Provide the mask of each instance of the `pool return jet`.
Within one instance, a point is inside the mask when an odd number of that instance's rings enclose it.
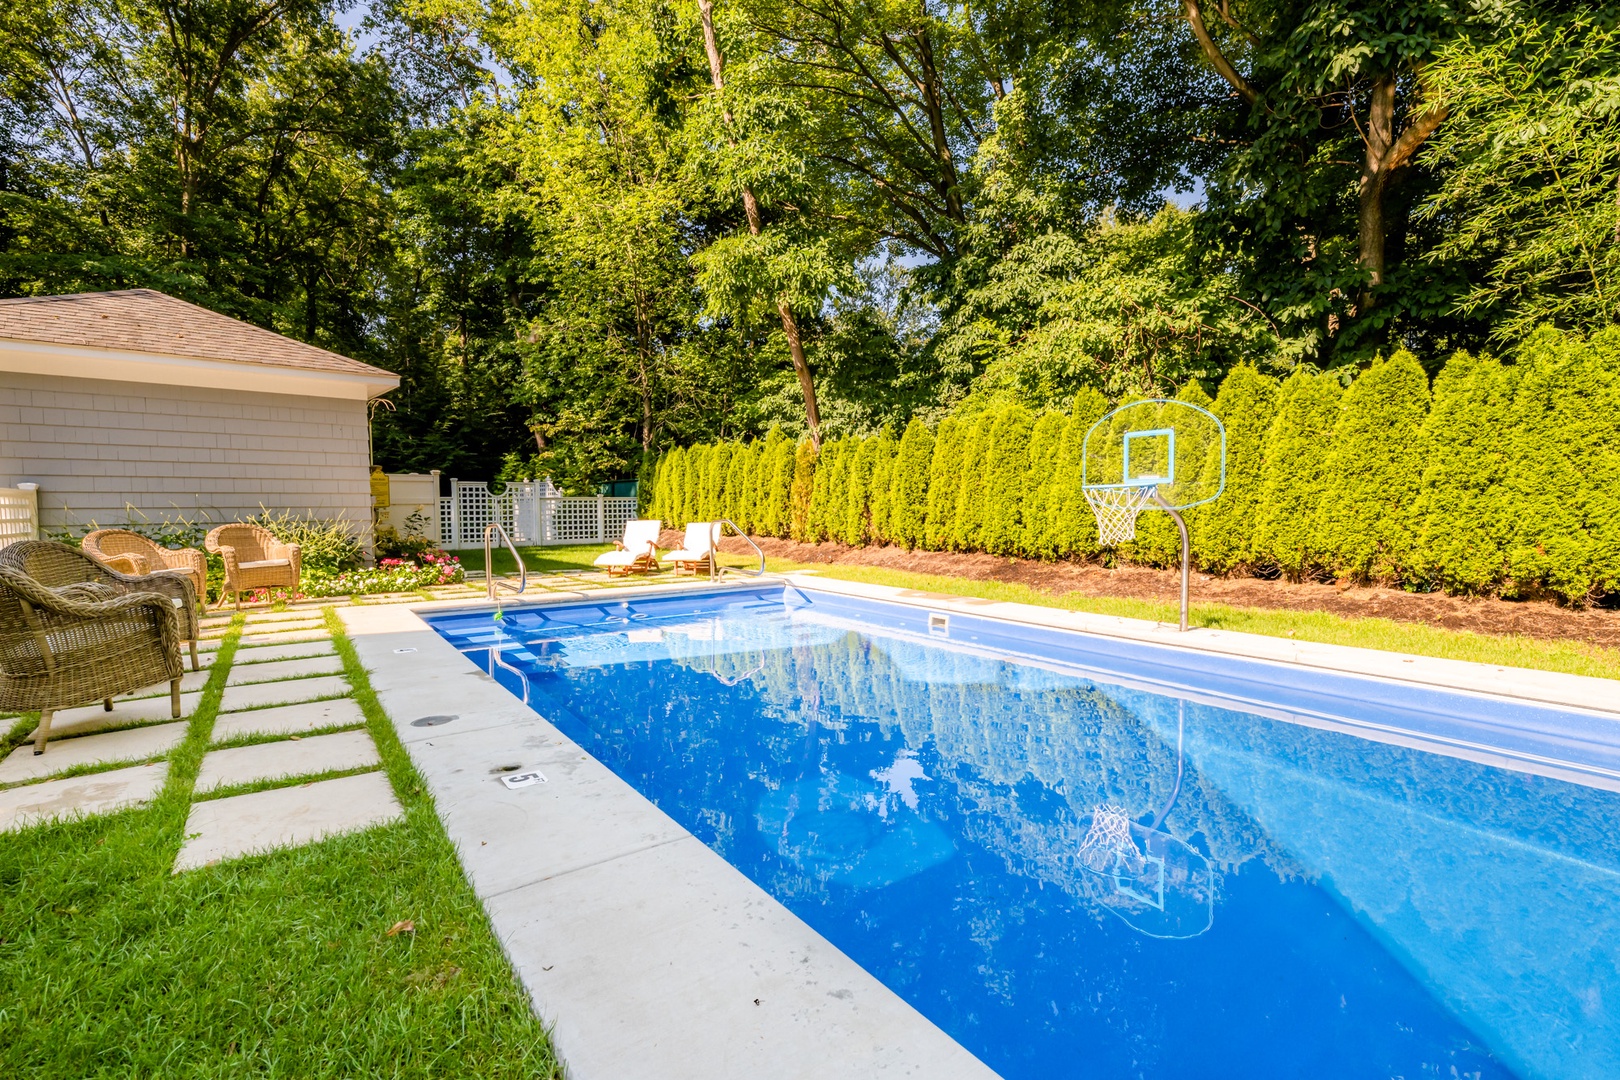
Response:
[[[1188,531],[1181,511],[1215,500],[1223,492],[1226,468],[1226,435],[1221,421],[1207,410],[1189,403],[1170,399],[1149,399],[1128,403],[1108,413],[1089,428],[1083,445],[1082,488],[1097,520],[1100,544],[1109,548],[1135,539],[1137,518],[1144,509],[1157,508],[1170,514],[1179,529],[1181,562],[1179,630],[1188,630],[1190,551]]]

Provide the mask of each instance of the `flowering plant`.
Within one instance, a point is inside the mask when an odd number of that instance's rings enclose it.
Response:
[[[383,557],[375,568],[343,571],[338,573],[313,573],[304,575],[303,589],[311,596],[339,596],[393,592],[410,592],[426,587],[459,583],[464,579],[464,572],[458,559],[439,549],[430,549],[422,552],[413,559]]]

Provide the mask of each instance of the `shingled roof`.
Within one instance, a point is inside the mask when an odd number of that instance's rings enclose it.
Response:
[[[0,339],[173,356],[386,379],[398,383],[393,373],[258,327],[148,288],[0,300]]]

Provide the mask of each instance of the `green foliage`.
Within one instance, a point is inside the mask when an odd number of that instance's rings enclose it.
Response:
[[[833,439],[823,443],[816,465],[806,527],[806,541],[814,543],[828,538],[829,524],[829,511],[834,499],[833,485],[838,475],[845,444],[844,439]],[[840,500],[835,504],[841,508],[844,503]]]
[[[1620,590],[1620,329],[1609,329],[1588,339],[1547,328],[1534,334],[1517,355],[1519,378],[1513,409],[1513,449],[1507,491],[1515,528],[1507,562],[1514,592],[1522,596],[1544,592],[1570,602],[1583,603],[1600,593]]]
[[[898,443],[886,426],[875,437],[877,444],[869,487],[868,504],[868,538],[875,543],[887,543],[892,541],[891,525],[893,472]]]
[[[1612,4],[1557,9],[1513,1],[1496,10],[1497,32],[1455,40],[1424,73],[1434,95],[1448,105],[1449,115],[1426,158],[1444,177],[1425,209],[1430,219],[1450,225],[1438,251],[1446,257],[1484,260],[1488,268],[1460,304],[1462,311],[1494,315],[1496,339],[1517,340],[1543,322],[1590,331],[1620,321],[1620,209],[1615,177],[1620,171],[1620,9]]]
[[[1190,490],[1200,487],[1203,477],[1210,474],[1212,465],[1208,454],[1217,447],[1207,444],[1205,437],[1210,434],[1205,425],[1178,412],[1174,406],[1161,406],[1159,426],[1177,427],[1175,474],[1178,489]],[[1135,562],[1158,567],[1179,567],[1181,550],[1180,531],[1170,515],[1151,505],[1138,516],[1135,539],[1121,548],[1122,553]],[[1213,402],[1197,383],[1189,383],[1173,399],[1208,409]],[[1189,530],[1189,541],[1202,507],[1184,513]],[[1110,450],[1120,444],[1124,434],[1122,430],[1110,434]],[[1124,420],[1133,428],[1141,428],[1142,422],[1125,414]]]
[[[1193,529],[1194,552],[1200,566],[1208,572],[1224,574],[1256,565],[1260,560],[1255,543],[1256,527],[1260,506],[1265,440],[1274,420],[1277,404],[1278,382],[1246,364],[1233,369],[1222,383],[1210,410],[1223,422],[1226,434],[1225,492],[1214,502],[1198,509],[1188,525]],[[1216,475],[1220,463],[1212,459],[1207,467],[1207,474]]]
[[[751,448],[746,442],[735,444],[729,462],[725,506],[725,516],[732,521],[741,529],[746,530],[747,506],[746,496],[749,488],[749,468],[751,461]]]
[[[990,434],[997,417],[997,413],[985,412],[973,420],[964,441],[959,476],[951,545],[954,550],[962,551],[979,550],[986,507],[985,469],[990,445]]]
[[[270,510],[261,505],[260,512],[247,519],[268,529],[280,542],[300,544],[302,567],[306,573],[331,574],[359,568],[363,553],[355,524],[341,518],[319,518],[312,516],[299,516],[284,510]]]
[[[1279,393],[1277,414],[1265,441],[1254,543],[1256,556],[1276,566],[1292,580],[1303,580],[1318,572],[1329,555],[1315,545],[1313,523],[1318,505],[1335,489],[1329,463],[1344,390],[1335,377],[1301,368],[1285,381]]]
[[[1051,558],[1050,539],[1060,491],[1065,480],[1058,465],[1066,419],[1062,412],[1050,411],[1042,414],[1036,421],[1030,438],[1029,465],[1023,480],[1021,527],[1018,549],[1022,554],[1045,558]]]
[[[852,439],[853,457],[846,478],[846,488],[843,520],[837,538],[845,544],[856,545],[866,542],[872,477],[882,450],[880,434],[861,439]]]
[[[1023,405],[1014,404],[1002,411],[991,427],[982,470],[982,482],[985,494],[980,544],[985,551],[998,555],[1013,555],[1020,552],[1023,536],[1023,502],[1026,477],[1029,471],[1030,442],[1034,425],[1034,416]]]
[[[816,449],[809,438],[799,440],[795,448],[793,470],[790,486],[789,533],[793,539],[801,542],[812,541],[816,538],[811,535],[811,507],[818,463]]]
[[[951,546],[955,531],[956,512],[965,444],[966,424],[954,417],[948,417],[941,422],[929,466],[929,478],[925,532],[926,547],[933,550],[945,550]]]
[[[1313,517],[1312,527],[1316,549],[1329,554],[1328,569],[1337,575],[1386,582],[1399,581],[1401,568],[1410,564],[1414,553],[1409,512],[1420,488],[1425,459],[1421,433],[1429,402],[1428,380],[1414,356],[1403,350],[1387,360],[1378,360],[1352,383],[1344,395],[1328,464],[1331,483]]]
[[[731,454],[735,451],[732,443],[718,443],[712,449],[707,468],[707,477],[705,483],[706,499],[701,520],[711,521],[726,517],[727,487]]]
[[[1506,576],[1508,547],[1516,517],[1509,491],[1514,437],[1513,408],[1518,369],[1460,351],[1452,356],[1434,381],[1432,408],[1422,430],[1425,465],[1420,495],[1414,509],[1415,554],[1411,570],[1414,577],[1453,593],[1480,595],[1498,591]]]
[[[921,418],[914,418],[906,428],[900,442],[890,485],[889,538],[909,550],[920,546],[925,542],[935,438]]]
[[[1099,551],[1095,517],[1083,493],[1085,437],[1109,410],[1108,401],[1096,390],[1088,388],[1077,393],[1071,404],[1069,418],[1065,423],[1057,457],[1058,482],[1049,496],[1051,511],[1050,523],[1044,531],[1038,553],[1044,557],[1090,557]]]
[[[759,488],[755,527],[765,536],[786,537],[791,526],[791,502],[797,444],[778,428],[773,428],[766,438],[760,463]]]

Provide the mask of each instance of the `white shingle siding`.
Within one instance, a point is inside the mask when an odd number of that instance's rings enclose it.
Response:
[[[258,512],[261,505],[324,517],[343,517],[368,531],[371,513],[367,406],[365,401],[196,387],[159,385],[0,371],[0,487],[37,481],[42,527],[123,523],[128,502],[153,520],[177,514],[226,522]]]

